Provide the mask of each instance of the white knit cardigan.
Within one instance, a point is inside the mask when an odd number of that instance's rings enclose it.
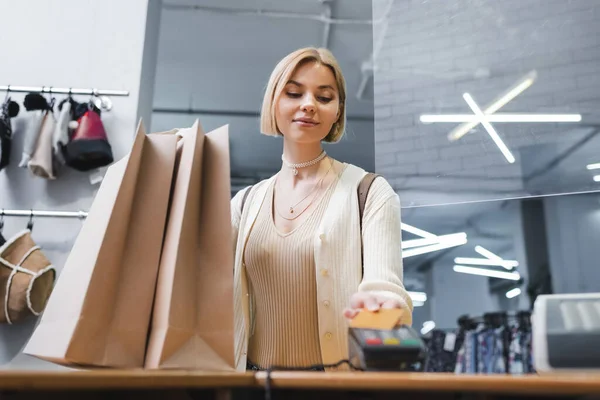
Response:
[[[357,188],[366,171],[348,163],[337,184],[314,238],[314,252],[316,269],[319,337],[323,364],[332,364],[348,357],[347,329],[348,325],[343,313],[344,308],[348,306],[351,295],[358,291],[372,291],[398,299],[404,308],[412,312],[412,302],[402,283],[403,271],[401,248],[401,223],[399,198],[386,180],[381,177],[375,180],[370,189],[364,211],[362,236],[364,257],[364,277],[361,262],[361,237],[358,204]],[[251,189],[241,213],[241,203],[245,189],[238,192],[231,201],[231,209],[234,238],[234,317],[236,370],[245,371],[249,338],[252,333],[253,309],[251,291],[246,275],[243,256],[248,237],[262,204],[266,199],[267,188],[275,177],[260,182]]]

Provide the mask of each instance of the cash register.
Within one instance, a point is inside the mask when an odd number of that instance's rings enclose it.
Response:
[[[532,329],[532,341],[534,365],[538,373],[568,372],[600,372],[600,293],[574,293],[572,294],[563,294],[541,295],[536,298],[531,319]]]

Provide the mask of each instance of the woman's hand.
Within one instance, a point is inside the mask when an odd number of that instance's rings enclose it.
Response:
[[[357,292],[352,295],[350,299],[350,308],[346,308],[344,311],[344,316],[349,319],[354,318],[361,310],[366,308],[370,311],[376,311],[382,308],[388,309],[397,308],[402,308],[402,304],[398,300],[381,294],[366,292]]]

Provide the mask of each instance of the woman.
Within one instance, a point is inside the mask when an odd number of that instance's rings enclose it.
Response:
[[[361,233],[359,217],[357,189],[366,172],[358,167],[335,160],[324,152],[322,142],[339,142],[344,132],[346,113],[345,81],[335,57],[326,49],[305,48],[296,51],[283,58],[274,69],[267,86],[261,113],[261,130],[264,134],[283,137],[282,168],[276,175],[236,194],[232,201],[232,223],[234,230],[235,272],[235,319],[237,367],[241,370],[246,368],[263,369],[271,366],[302,367],[333,364],[347,358],[347,339],[348,319],[353,318],[360,309],[402,308],[412,312],[412,303],[402,283],[400,208],[398,196],[384,178],[375,179],[370,189],[363,216],[362,238],[364,269],[361,260]]]

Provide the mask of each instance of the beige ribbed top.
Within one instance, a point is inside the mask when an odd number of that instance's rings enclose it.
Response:
[[[314,252],[314,235],[323,215],[332,192],[332,184],[318,201],[318,206],[306,212],[311,213],[292,231],[286,234],[280,233],[275,226],[273,215],[273,196],[274,184],[271,184],[256,220],[248,239],[244,258],[255,309],[252,334],[249,341],[248,360],[254,364],[264,368],[271,366],[290,366],[299,367],[322,363],[319,339]]]

